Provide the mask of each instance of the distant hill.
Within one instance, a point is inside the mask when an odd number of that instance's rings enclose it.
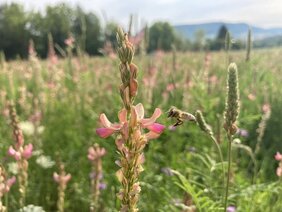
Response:
[[[206,38],[214,39],[217,35],[219,29],[223,24],[227,27],[233,38],[240,39],[245,39],[248,31],[249,25],[245,23],[232,23],[216,22],[212,22],[214,23],[192,24],[182,25],[178,25],[174,26],[176,30],[186,38],[193,40],[194,38],[195,32],[199,30],[203,30],[205,33]],[[282,37],[282,28],[263,28],[254,26],[250,26],[251,30],[252,28],[253,36],[254,40],[259,40],[267,38],[281,35]]]

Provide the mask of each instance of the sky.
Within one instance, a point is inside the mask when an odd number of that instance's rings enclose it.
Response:
[[[15,2],[23,4],[27,10],[44,10],[45,5],[54,5],[61,2],[66,2],[73,6],[79,5],[86,11],[92,11],[103,20],[113,20],[124,25],[128,24],[130,14],[134,14],[137,20],[138,18],[140,24],[148,23],[151,24],[156,21],[162,20],[167,21],[174,25],[183,24],[187,24],[202,23],[218,21],[237,23],[242,22],[252,25],[266,28],[277,27],[282,27],[282,0],[64,0],[66,1],[58,0],[0,0],[0,2],[8,3]]]

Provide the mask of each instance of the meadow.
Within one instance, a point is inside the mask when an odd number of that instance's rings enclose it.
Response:
[[[139,68],[138,79],[139,85],[138,94],[135,99],[135,103],[143,103],[146,118],[158,107],[163,111],[158,122],[167,127],[157,139],[150,140],[144,149],[145,155],[144,170],[140,175],[141,194],[138,203],[139,211],[153,212],[178,211],[224,211],[225,182],[227,175],[222,169],[227,170],[227,158],[228,140],[223,126],[226,96],[227,90],[226,86],[229,63],[235,62],[238,68],[240,103],[240,112],[237,122],[238,129],[232,142],[232,157],[228,203],[228,211],[257,212],[263,211],[278,212],[282,210],[282,174],[277,171],[280,162],[275,159],[275,154],[282,151],[282,92],[281,85],[282,79],[281,48],[251,51],[250,61],[245,61],[246,51],[194,52],[166,52],[158,51],[149,55],[135,54],[133,61]],[[58,211],[57,200],[64,198],[63,207],[60,211],[88,211],[93,199],[93,192],[91,188],[93,177],[93,160],[89,159],[88,149],[96,143],[107,152],[101,157],[103,174],[98,177],[99,189],[93,211],[119,211],[121,203],[117,196],[120,186],[116,174],[119,168],[116,162],[120,156],[117,152],[114,136],[103,139],[98,136],[95,130],[100,127],[99,117],[102,112],[113,122],[118,122],[117,113],[123,108],[119,88],[121,83],[119,67],[120,61],[116,54],[103,57],[90,57],[82,53],[75,56],[69,51],[64,58],[50,58],[46,60],[39,59],[34,51],[30,51],[29,60],[16,60],[7,62],[2,55],[0,67],[0,141],[2,176],[2,182],[15,175],[17,179],[8,191],[1,191],[2,202],[10,212],[16,211],[23,206],[32,205],[41,207],[36,210],[26,209],[21,211]],[[174,127],[175,121],[167,117],[172,105],[192,115],[198,110],[202,111],[206,121],[213,131],[215,141],[221,149],[223,156],[223,163],[213,141],[195,122],[185,121],[180,126]],[[25,144],[31,143],[33,147],[32,151],[26,147],[26,156],[24,160],[28,161],[27,182],[24,197],[22,192],[20,164],[9,148],[15,144],[15,122],[18,130],[22,129]],[[57,190],[61,182],[54,172],[68,176],[65,181],[65,188]],[[17,114],[19,123],[14,120],[11,111]]]

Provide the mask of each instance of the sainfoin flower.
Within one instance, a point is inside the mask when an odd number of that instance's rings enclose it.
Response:
[[[53,176],[54,181],[60,184],[62,184],[66,185],[71,178],[71,174],[64,175],[60,175],[55,172],[54,171]]]
[[[4,194],[10,191],[11,186],[16,182],[16,177],[14,176],[8,179],[3,182],[0,183],[0,197]]]
[[[89,147],[88,150],[88,154],[87,156],[90,161],[92,161],[96,160],[100,158],[106,154],[106,152],[105,148],[100,148],[99,146],[95,146],[93,147]]]
[[[227,212],[236,212],[236,207],[234,206],[228,206],[227,208]]]
[[[32,144],[27,144],[29,145],[25,145],[23,149],[21,149],[17,150],[19,151],[15,150],[11,145],[8,150],[8,154],[13,157],[17,160],[20,160],[22,158],[28,159],[32,156],[33,146]]]
[[[144,109],[143,105],[140,103],[135,106],[132,107],[131,112],[131,117],[130,124],[133,126],[139,126],[144,129],[148,129],[150,131],[145,135],[147,139],[151,139],[156,138],[162,133],[165,128],[166,127],[158,123],[156,123],[157,118],[159,118],[162,113],[160,109],[156,108],[153,114],[150,118],[144,118]],[[103,127],[104,128],[100,128],[96,129],[96,133],[102,138],[106,138],[108,137],[114,133],[122,133],[126,138],[128,134],[128,124],[126,117],[127,117],[127,113],[126,109],[122,109],[119,113],[118,115],[119,119],[119,123],[111,123],[108,119],[105,114],[101,114],[100,117],[100,121]]]
[[[279,165],[276,170],[276,174],[278,177],[282,177],[282,154],[279,153],[281,152],[277,152],[275,156],[274,155],[275,160],[279,161]]]
[[[281,152],[277,152],[275,155],[275,160],[280,161],[282,161],[282,154],[279,153]]]

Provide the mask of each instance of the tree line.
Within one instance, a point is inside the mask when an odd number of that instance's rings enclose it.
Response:
[[[22,5],[15,3],[5,4],[0,5],[0,49],[5,55],[7,59],[13,59],[18,57],[23,58],[27,58],[29,41],[32,40],[35,45],[37,55],[43,58],[47,57],[48,51],[48,37],[52,36],[53,43],[55,44],[56,51],[59,53],[66,48],[65,40],[70,37],[73,37],[75,41],[75,47],[84,52],[90,55],[100,55],[104,52],[102,50],[108,43],[113,50],[115,46],[117,22],[108,22],[103,26],[97,15],[92,12],[86,12],[78,6],[74,8],[63,3],[52,6],[46,6],[45,11],[25,11]],[[203,33],[199,32],[196,36],[196,40],[192,43],[175,32],[174,28],[168,22],[157,22],[149,27],[144,26],[142,30],[134,37],[137,43],[136,45],[142,46],[145,52],[151,52],[160,49],[165,51],[169,51],[173,48],[180,50],[197,50],[206,49],[217,50],[223,48],[223,42],[227,29],[222,29],[216,39],[205,42]]]

